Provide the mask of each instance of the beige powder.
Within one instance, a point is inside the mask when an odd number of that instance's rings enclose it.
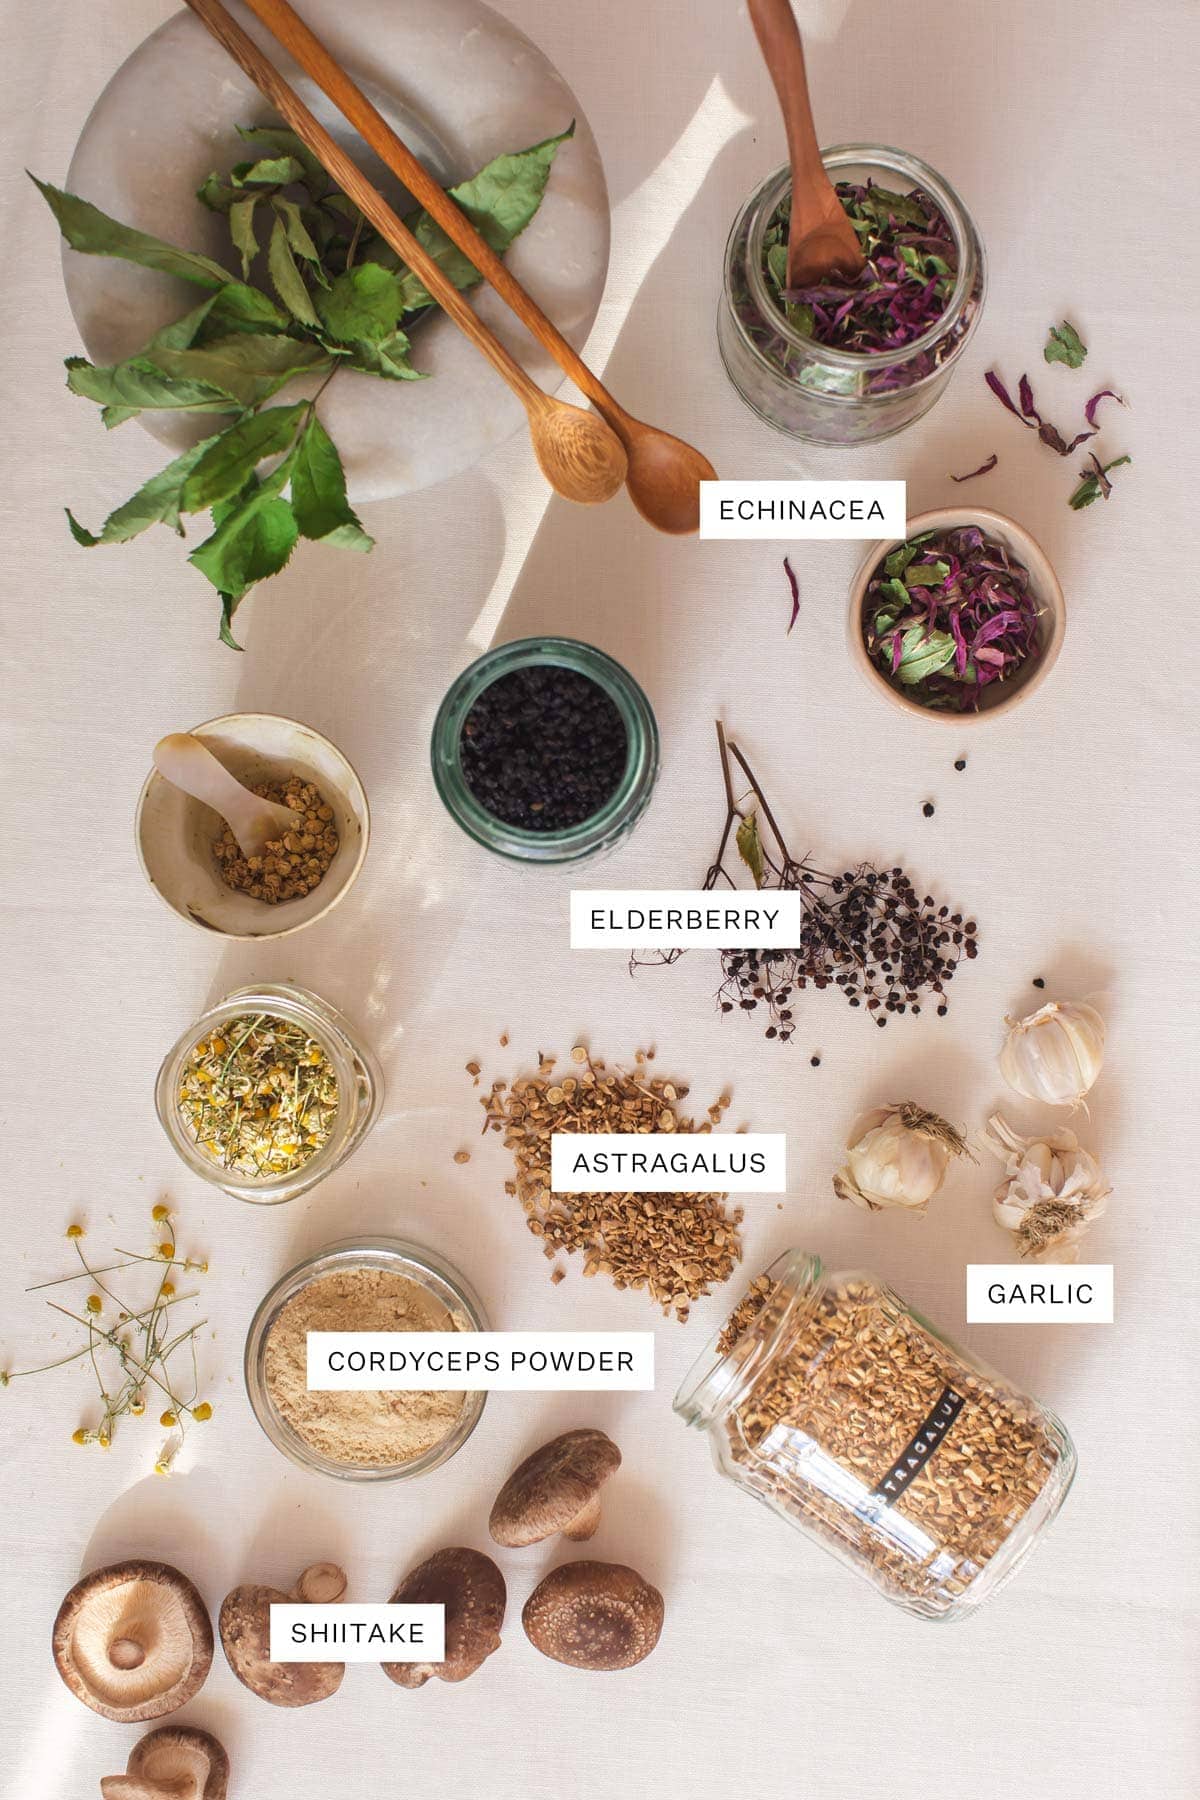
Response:
[[[309,1391],[306,1384],[306,1334],[310,1331],[414,1332],[461,1330],[464,1323],[416,1281],[387,1269],[357,1268],[322,1276],[309,1283],[286,1304],[268,1332],[265,1350],[265,1377],[268,1393],[279,1414],[304,1443],[327,1459],[348,1465],[389,1466],[412,1461],[444,1440],[458,1421],[468,1397],[463,1393],[438,1391]]]

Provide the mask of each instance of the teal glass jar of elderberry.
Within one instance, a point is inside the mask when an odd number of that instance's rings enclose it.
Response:
[[[527,863],[559,864],[596,856],[613,848],[630,833],[649,805],[659,766],[659,734],[654,714],[643,690],[623,666],[595,647],[569,638],[539,637],[515,641],[487,652],[458,676],[441,703],[432,732],[431,761],[436,791],[456,823],[479,844],[496,854]]]

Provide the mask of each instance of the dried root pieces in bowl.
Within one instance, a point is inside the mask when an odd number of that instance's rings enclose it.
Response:
[[[515,1178],[505,1188],[521,1202],[529,1231],[542,1242],[546,1257],[583,1253],[585,1276],[607,1275],[618,1289],[644,1289],[664,1313],[686,1321],[692,1302],[729,1278],[741,1256],[741,1208],[727,1212],[723,1193],[596,1193],[556,1195],[550,1189],[551,1139],[555,1132],[597,1133],[710,1132],[730,1105],[726,1094],[709,1107],[706,1121],[699,1124],[676,1110],[688,1087],[649,1075],[647,1053],[638,1051],[633,1072],[606,1066],[580,1045],[571,1050],[572,1072],[558,1077],[554,1058],[541,1057],[536,1074],[494,1083],[481,1101],[486,1113],[484,1128],[502,1132],[515,1161]]]

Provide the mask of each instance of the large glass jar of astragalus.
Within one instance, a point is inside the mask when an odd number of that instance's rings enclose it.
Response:
[[[1070,1486],[1077,1462],[1069,1436],[1053,1414],[948,1341],[875,1276],[862,1272],[829,1274],[816,1257],[790,1250],[756,1280],[676,1395],[674,1408],[688,1423],[707,1430],[718,1470],[871,1581],[882,1594],[919,1618],[958,1619],[975,1609],[1009,1578],[1057,1512]]]
[[[282,1203],[308,1191],[343,1162],[375,1122],[383,1097],[383,1076],[376,1058],[355,1036],[349,1023],[328,1001],[293,984],[261,984],[236,990],[210,1009],[183,1034],[162,1062],[156,1084],[156,1107],[161,1124],[180,1157],[193,1172],[237,1198],[260,1204]]]
[[[718,344],[728,376],[746,404],[768,424],[792,438],[843,446],[875,441],[901,431],[923,415],[942,394],[978,322],[986,290],[985,253],[976,226],[957,192],[930,166],[908,152],[881,146],[851,143],[821,153],[830,180],[857,192],[894,196],[913,213],[902,225],[898,256],[871,260],[872,313],[894,310],[896,329],[871,351],[847,347],[842,325],[852,308],[832,292],[819,338],[812,306],[789,301],[772,275],[772,257],[786,261],[786,226],[780,223],[790,204],[790,173],[786,167],[769,176],[745,203],[734,222],[726,247],[723,290],[718,313]],[[932,317],[931,292],[942,309]],[[909,264],[910,282],[898,258]]]

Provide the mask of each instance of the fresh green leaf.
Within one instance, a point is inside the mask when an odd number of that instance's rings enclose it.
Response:
[[[286,228],[282,219],[276,218],[270,237],[268,253],[268,266],[271,280],[279,297],[292,315],[302,323],[315,329],[319,328],[320,322],[290,246]]]
[[[932,563],[911,563],[905,568],[903,578],[907,588],[941,586],[948,578],[950,571],[950,564],[939,560]]]
[[[110,367],[95,367],[82,358],[69,358],[66,363],[69,391],[103,406],[110,414],[119,412],[126,418],[141,410],[161,410],[225,412],[242,410],[241,403],[213,382],[180,372],[165,371],[145,357],[138,357]],[[166,356],[194,354],[163,352]]]
[[[1044,359],[1047,363],[1061,362],[1073,369],[1081,367],[1087,355],[1087,348],[1072,325],[1064,320],[1061,324],[1050,328],[1048,339],[1043,351]]]
[[[901,661],[896,673],[900,682],[906,685],[913,685],[945,668],[954,659],[956,647],[954,639],[949,633],[937,630],[927,633],[923,625],[917,624],[907,630],[902,641]]]
[[[232,240],[241,257],[243,275],[248,278],[252,263],[260,248],[253,223],[254,213],[259,196],[251,196],[237,201],[229,208],[229,226]]]
[[[563,143],[574,136],[574,120],[565,131],[519,152],[504,154],[492,160],[471,179],[448,190],[493,250],[502,254],[529,223],[538,210],[556,154]]]
[[[752,874],[756,888],[762,888],[765,878],[765,861],[759,833],[756,814],[752,812],[741,821],[736,833],[736,846],[740,857]]]
[[[255,287],[236,281],[229,281],[216,295],[212,317],[213,322],[228,328],[258,332],[276,331],[281,333],[291,330],[292,322],[288,314],[278,309],[268,296]]]
[[[210,342],[201,348],[180,351],[156,350],[149,355],[153,365],[175,380],[201,382],[233,398],[246,408],[261,404],[294,376],[327,372],[332,360],[321,345],[287,338],[243,333]]]
[[[261,330],[273,327],[284,330],[289,322],[264,293],[233,278],[222,265],[200,254],[183,251],[158,239],[117,222],[90,204],[31,177],[49,204],[69,245],[82,253],[111,256],[218,291],[215,308],[227,321]]]
[[[196,198],[210,210],[220,214],[227,214],[238,197],[236,191],[231,189],[217,173],[210,173],[196,191]]]
[[[226,627],[232,614],[252,585],[279,572],[287,563],[300,533],[290,504],[280,496],[290,473],[289,458],[265,481],[222,517],[211,535],[188,558],[221,593]]]
[[[297,135],[286,128],[265,126],[249,127],[237,126],[240,139],[276,156],[294,159],[301,167],[310,184],[318,191],[329,185],[330,178],[317,157]]]
[[[498,156],[469,180],[448,191],[492,249],[502,255],[538,211],[557,149],[575,133],[573,121],[567,131],[518,153]],[[480,278],[473,265],[424,210],[405,222],[455,286],[464,290],[476,284]],[[416,311],[432,303],[421,281],[410,271],[404,273],[400,286],[403,313]]]
[[[63,235],[72,248],[82,253],[112,256],[210,288],[221,288],[231,280],[229,272],[219,264],[204,256],[182,250],[114,220],[93,205],[30,176],[56,216]]]
[[[192,447],[150,479],[127,501],[108,516],[98,536],[80,525],[67,508],[67,516],[72,534],[77,542],[87,547],[128,541],[155,524],[165,524],[182,536],[181,511],[183,490],[192,471],[221,440],[219,436],[213,436]]]
[[[292,461],[291,492],[292,504],[299,531],[307,538],[361,551],[371,551],[375,542],[364,530],[348,503],[344,473],[338,451],[314,413],[302,435]]]
[[[238,603],[232,594],[221,591],[219,595],[221,606],[221,614],[218,637],[228,647],[240,652],[244,649],[234,638],[232,630],[232,619]]]
[[[413,368],[408,359],[410,340],[405,332],[398,330],[376,343],[361,341],[352,347],[346,361],[347,366],[388,379],[399,380],[420,380],[428,378],[423,372]]]
[[[111,430],[133,418],[138,416],[140,408],[114,405],[105,405],[101,411],[101,420],[106,430]]]
[[[316,302],[321,321],[331,336],[342,343],[379,342],[391,336],[396,329],[401,309],[399,286],[393,274],[375,262],[363,262],[341,274],[331,283],[328,291],[317,295]]]
[[[310,408],[307,401],[292,406],[269,408],[242,419],[214,439],[185,482],[179,510],[190,513],[203,511],[229,499],[243,489],[261,461],[284,452],[293,444],[302,416]]]
[[[218,302],[219,293],[214,293],[182,317],[162,328],[149,341],[142,355],[158,349],[177,350],[190,348],[197,340]]]
[[[305,171],[296,157],[288,156],[266,158],[250,164],[238,164],[232,174],[237,185],[271,185],[286,186],[304,178]]]
[[[328,280],[322,268],[320,252],[305,223],[300,207],[296,202],[280,196],[274,196],[270,202],[283,221],[289,245],[295,254],[313,265],[312,272],[323,286],[328,286]]]
[[[902,579],[892,576],[881,583],[881,592],[887,595],[899,612],[908,610],[910,602],[909,591]]]
[[[787,287],[787,267],[788,253],[787,246],[781,242],[772,246],[768,251],[766,257],[766,265],[769,276],[778,291]]]

